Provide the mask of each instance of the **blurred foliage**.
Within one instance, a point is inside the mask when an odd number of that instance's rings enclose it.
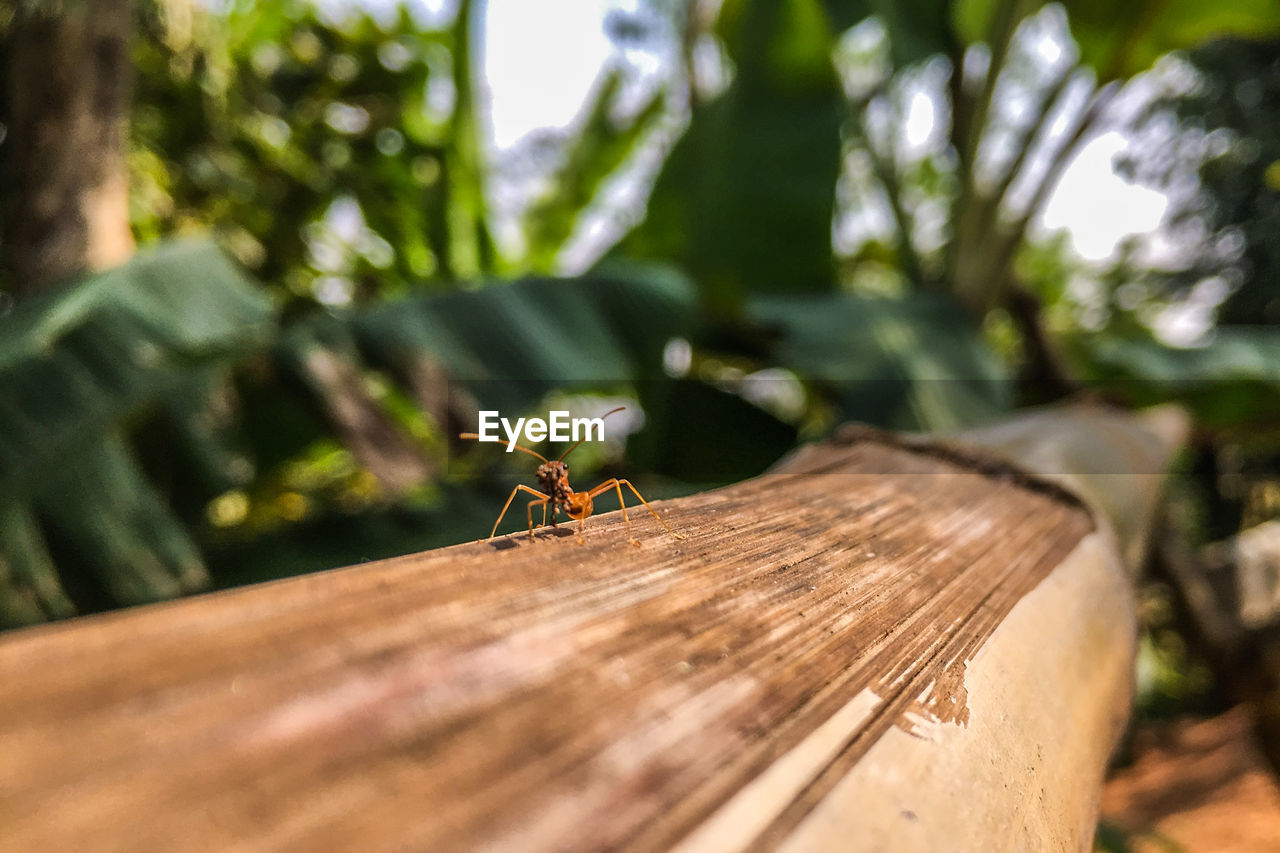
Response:
[[[1143,158],[1128,158],[1120,164],[1132,178],[1163,188],[1175,203],[1169,219],[1178,236],[1197,248],[1186,263],[1156,276],[1154,284],[1181,296],[1209,278],[1225,291],[1216,310],[1220,325],[1280,325],[1280,249],[1274,237],[1280,227],[1280,141],[1275,117],[1280,109],[1280,41],[1221,40],[1187,54],[1184,74],[1176,75],[1135,121],[1135,129],[1152,142]],[[1170,118],[1177,122],[1176,132],[1169,133]]]
[[[466,27],[471,5],[463,3],[455,29],[424,27],[405,7],[385,22],[355,7],[345,19],[333,23],[305,0],[276,3],[235,2],[219,16],[197,15],[198,31],[178,38],[159,14],[143,15],[135,53],[139,76],[132,126],[134,187],[133,226],[141,241],[212,227],[236,257],[287,304],[299,300],[337,304],[381,298],[493,272],[496,262],[486,219],[470,80],[473,73]]]
[[[1160,853],[1190,853],[1184,847],[1158,831],[1147,827],[1133,828],[1112,823],[1104,820],[1099,823],[1094,840],[1094,850],[1098,853],[1136,853],[1140,850],[1145,851],[1160,851]]]
[[[1280,10],[1272,0],[1249,0],[1228,4],[1201,3],[1194,0],[1144,1],[1120,7],[1098,0],[1068,0],[1063,3],[1071,23],[1071,34],[1080,52],[1080,61],[1091,68],[1101,82],[1128,78],[1146,70],[1165,53],[1192,47],[1208,39],[1233,35],[1253,36],[1276,31]],[[967,42],[983,40],[1005,16],[1030,13],[1044,4],[1039,2],[1011,2],[1007,0],[962,0],[951,5],[957,30]]]
[[[984,421],[1012,407],[1012,393],[1006,368],[994,358],[973,327],[953,323],[955,304],[932,294],[915,293],[896,298],[870,298],[838,293],[804,298],[771,296],[752,300],[748,313],[758,325],[779,335],[775,352],[780,363],[817,386],[838,404],[840,417],[907,431],[923,426],[944,432]]]
[[[599,270],[581,278],[526,280],[498,289],[450,293],[413,303],[396,302],[375,307],[345,323],[360,340],[361,349],[397,376],[412,376],[424,352],[436,357],[446,374],[461,382],[484,408],[520,410],[536,405],[552,390],[603,389],[662,378],[663,347],[670,338],[688,334],[693,321],[693,300],[689,281],[668,271],[631,267]]]
[[[1212,671],[1207,663],[1188,645],[1183,632],[1185,626],[1179,625],[1169,589],[1161,584],[1149,584],[1140,591],[1138,604],[1141,627],[1139,642],[1135,691],[1135,713],[1145,720],[1176,718],[1194,712],[1207,714],[1226,710]]]
[[[1134,318],[1119,332],[1082,352],[1108,387],[1134,402],[1160,398],[1179,399],[1193,408],[1205,433],[1191,481],[1206,524],[1190,534],[1197,543],[1223,537],[1276,516],[1276,507],[1264,497],[1280,489],[1280,390],[1276,367],[1280,362],[1280,263],[1275,236],[1280,219],[1274,164],[1280,160],[1273,109],[1280,101],[1280,41],[1224,39],[1205,44],[1181,58],[1153,81],[1156,94],[1133,121],[1131,131],[1140,141],[1137,151],[1117,164],[1125,175],[1163,190],[1171,201],[1167,221],[1176,257],[1157,266],[1129,264],[1123,280],[1111,289],[1125,303],[1109,314]],[[1150,334],[1163,317],[1191,310],[1213,319],[1193,346],[1171,347]]]
[[[74,613],[76,608],[157,600],[201,588],[207,583],[204,565],[189,534],[167,508],[126,447],[122,434],[139,413],[266,338],[269,306],[237,269],[212,247],[172,244],[154,252],[139,254],[129,265],[25,301],[0,322],[0,545],[0,620],[13,625]],[[58,572],[54,563],[75,566],[74,572]]]
[[[609,28],[634,51],[670,20],[684,68],[636,102],[621,65],[603,72],[574,126],[558,140],[540,186],[515,208],[520,240],[498,246],[476,64],[482,4],[463,1],[449,20],[352,8],[337,16],[302,0],[263,5],[237,1],[217,7],[139,4],[136,102],[131,118],[132,225],[142,244],[208,230],[263,286],[247,286],[221,256],[177,245],[14,310],[0,339],[0,414],[0,551],[9,588],[0,616],[6,625],[373,557],[484,534],[513,477],[510,458],[456,443],[481,406],[524,415],[570,395],[577,405],[624,400],[640,415],[627,442],[628,476],[639,476],[650,496],[754,476],[795,445],[851,418],[899,429],[956,429],[1015,407],[1035,383],[1122,389],[1134,404],[1182,398],[1209,424],[1273,423],[1279,398],[1273,338],[1233,332],[1199,351],[1167,347],[1124,288],[1140,278],[1130,257],[1092,280],[1103,308],[1076,299],[1084,270],[1055,243],[1028,244],[1027,226],[1109,104],[1116,87],[1165,52],[1217,31],[1260,33],[1280,26],[1280,15],[1263,2],[1220,10],[1175,3],[1159,15],[1084,2],[793,0],[725,0],[714,16],[658,0],[630,19],[618,11]],[[645,148],[678,123],[688,124],[657,172],[641,223],[592,268],[573,278],[524,278],[559,270],[574,236],[591,226],[609,182],[630,175]],[[617,456],[584,453],[574,476],[617,468]],[[84,375],[56,394],[51,365],[72,365]],[[926,134],[909,131],[922,99],[933,115]],[[1222,230],[1255,215],[1243,207],[1213,226]]]
[[[627,120],[617,118],[624,80],[621,70],[611,69],[606,72],[587,103],[585,120],[566,146],[560,166],[552,175],[549,185],[526,210],[523,217],[527,246],[525,262],[533,271],[555,272],[557,259],[579,227],[608,180],[630,161],[642,141],[648,138],[665,114],[664,92],[655,93]]]
[[[1126,402],[1140,406],[1176,399],[1190,407],[1203,426],[1213,428],[1245,428],[1249,425],[1280,424],[1280,335],[1271,329],[1223,327],[1217,330],[1211,343],[1200,347],[1183,348],[1164,346],[1149,338],[1102,337],[1087,353],[1100,386],[1122,393]]]
[[[841,91],[831,60],[834,34],[818,0],[785,0],[776,4],[734,0],[723,5],[717,31],[735,75],[728,89],[697,113],[664,166],[650,198],[646,219],[619,248],[628,255],[674,261],[697,280],[705,306],[715,313],[733,317],[750,293],[828,291],[835,287],[830,234],[840,157]]]

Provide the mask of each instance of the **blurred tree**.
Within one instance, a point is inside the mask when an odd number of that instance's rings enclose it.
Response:
[[[1121,165],[1134,179],[1162,188],[1172,201],[1168,218],[1180,251],[1168,268],[1149,270],[1138,280],[1154,297],[1215,314],[1216,323],[1207,346],[1183,355],[1184,362],[1198,356],[1198,363],[1157,365],[1168,379],[1175,373],[1195,403],[1214,439],[1204,441],[1195,463],[1198,510],[1187,514],[1199,524],[1194,540],[1221,539],[1276,515],[1280,482],[1275,473],[1280,459],[1280,408],[1273,387],[1280,370],[1280,346],[1275,328],[1280,325],[1280,252],[1273,237],[1280,226],[1280,145],[1276,140],[1275,110],[1280,104],[1280,42],[1224,39],[1191,50],[1174,72],[1165,76],[1158,94],[1134,122],[1134,131],[1142,140],[1143,157],[1128,157]],[[1217,369],[1208,374],[1205,359],[1214,355]],[[1117,352],[1108,360],[1113,370],[1119,358],[1133,358]]]
[[[128,180],[125,143],[128,130],[128,111],[134,76],[129,56],[130,0],[105,0],[93,3],[74,3],[63,10],[34,3],[18,3],[0,23],[9,56],[2,77],[5,89],[0,118],[9,141],[2,166],[5,267],[14,293],[28,295],[85,270],[107,268],[125,262],[134,248],[127,220]]]
[[[1121,86],[1166,50],[1192,44],[1215,32],[1270,32],[1280,25],[1280,12],[1264,5],[1224,10],[1179,3],[1155,17],[1075,2],[1048,8],[1015,0],[882,4],[836,0],[795,0],[774,4],[726,1],[714,21],[690,14],[689,26],[709,28],[685,37],[686,44],[722,46],[718,70],[729,82],[717,96],[692,99],[690,124],[657,179],[645,219],[617,253],[676,260],[692,275],[720,329],[705,340],[724,357],[747,357],[747,364],[788,366],[805,378],[827,377],[819,396],[838,400],[841,415],[897,425],[956,426],[963,406],[910,404],[911,417],[899,421],[883,395],[866,394],[872,387],[850,359],[849,342],[820,327],[786,322],[786,305],[772,305],[764,324],[750,320],[752,294],[808,292],[826,308],[803,315],[811,319],[866,314],[837,291],[902,294],[899,299],[959,304],[968,323],[942,322],[924,332],[916,355],[902,357],[916,389],[927,375],[953,393],[963,381],[990,391],[999,374],[978,360],[935,356],[928,343],[979,329],[993,309],[1014,322],[1029,385],[1038,399],[1061,396],[1095,374],[1090,366],[1073,363],[1045,324],[1040,297],[1020,278],[1018,260],[1029,229],[1068,164],[1099,125]],[[908,115],[922,99],[933,116],[923,142],[908,138]],[[805,340],[806,362],[794,362],[791,340]],[[905,327],[925,316],[910,309],[895,326]],[[838,264],[830,252],[834,211]],[[880,389],[905,376],[890,371]],[[918,421],[923,411],[935,412],[939,419]],[[830,73],[833,52],[842,80]]]
[[[355,7],[335,22],[309,2],[294,0],[280,4],[234,3],[216,17],[197,13],[198,34],[175,40],[163,15],[143,14],[135,54],[141,78],[133,117],[134,227],[144,240],[212,226],[239,260],[275,289],[282,300],[337,305],[360,302],[493,273],[498,264],[488,226],[471,62],[473,3],[461,2],[453,28],[426,26],[404,6],[384,19]]]
[[[406,11],[384,18],[357,8],[337,19],[300,0],[270,5],[235,2],[216,10],[178,1],[136,7],[138,94],[131,120],[132,227],[144,243],[211,227],[230,251],[267,284],[282,321],[215,255],[175,245],[0,316],[0,450],[0,579],[12,579],[10,622],[174,594],[205,582],[197,557],[235,529],[262,554],[307,519],[362,516],[414,493],[463,504],[440,464],[451,422],[476,401],[525,408],[553,393],[600,391],[639,397],[646,421],[628,451],[643,468],[692,481],[721,482],[757,472],[804,436],[849,417],[898,428],[954,429],[1012,405],[1008,370],[987,347],[982,323],[1001,308],[1018,321],[1036,378],[1066,387],[1077,377],[1221,370],[1223,353],[1172,354],[1115,326],[1072,362],[1062,359],[1038,301],[1024,284],[1026,228],[1121,84],[1163,52],[1212,31],[1261,32],[1280,23],[1268,5],[1219,10],[1178,2],[1157,16],[1072,1],[1065,10],[1017,0],[899,3],[737,0],[691,6],[654,1],[654,15],[675,21],[686,80],[625,109],[618,74],[602,76],[576,130],[561,144],[552,182],[525,210],[523,248],[504,258],[493,243],[473,62],[480,3],[460,2],[454,19],[424,24]],[[611,181],[673,112],[687,107],[689,125],[657,177],[644,222],[588,275],[475,290],[485,278],[553,267]],[[1261,367],[1234,394],[1280,388],[1259,344],[1244,346]],[[28,150],[33,133],[11,110],[2,151]],[[922,142],[907,131],[921,97],[935,117]],[[432,537],[466,536],[456,519],[438,510]],[[124,440],[141,426],[145,477]],[[635,259],[675,264],[677,274],[637,268]],[[354,558],[347,552],[302,562],[310,569]],[[644,35],[614,16],[618,39]],[[1179,389],[1170,381],[1148,385],[1156,399]],[[151,490],[161,483],[184,525]],[[66,476],[41,477],[55,463]]]
[[[1280,248],[1273,237],[1280,229],[1280,142],[1276,117],[1280,112],[1280,42],[1227,39],[1207,44],[1187,54],[1188,72],[1174,78],[1136,121],[1134,130],[1150,142],[1141,158],[1129,157],[1123,165],[1134,178],[1161,187],[1175,202],[1168,218],[1184,244],[1196,248],[1185,253],[1187,264],[1159,278],[1157,283],[1181,296],[1206,280],[1217,280],[1222,299],[1217,308],[1218,323],[1229,325],[1280,324]],[[1173,133],[1167,119],[1171,113],[1179,121]]]
[[[695,111],[691,124],[666,163],[654,189],[645,221],[621,248],[629,254],[677,261],[697,280],[708,308],[721,315],[740,313],[748,293],[832,291],[835,280],[830,233],[840,161],[840,128],[843,97],[831,58],[835,34],[819,0],[788,0],[778,3],[726,2],[715,27],[734,77],[727,90]]]

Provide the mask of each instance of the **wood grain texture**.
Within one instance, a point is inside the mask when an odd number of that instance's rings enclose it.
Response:
[[[1083,588],[1043,583],[1063,565],[1108,555],[1086,511],[1062,493],[992,465],[974,471],[961,456],[905,447],[870,434],[807,450],[777,474],[656,507],[688,540],[675,542],[641,511],[632,515],[643,547],[629,547],[617,512],[589,521],[586,545],[553,533],[465,545],[174,603],[18,632],[0,640],[0,849],[470,849],[529,850],[769,848],[789,841],[803,849],[875,849],[852,837],[809,834],[880,742],[939,745],[938,732],[984,732],[980,741],[997,770],[949,782],[996,808],[1018,779],[1001,775],[1001,706],[993,694],[976,698],[969,668],[982,665],[984,685],[1004,685],[1015,720],[1053,702],[1080,712],[1027,724],[1038,734],[1042,767],[1065,767],[1063,755],[1088,754],[1057,787],[1084,791],[1060,807],[1073,827],[1088,822],[1106,749],[1097,726],[1052,726],[1124,710],[1132,648],[1132,619],[1087,622],[1087,645],[1056,621],[1032,619],[1007,641],[1026,650],[1021,668],[984,663],[984,646],[1033,590],[1050,612],[1076,612],[1089,595],[1115,598],[1114,571]],[[1062,643],[1098,659],[1095,666],[1035,669],[1036,650]],[[993,851],[1009,844],[996,836],[966,839]]]
[[[1091,851],[1102,784],[1110,752],[1126,725],[1131,694],[1136,627],[1128,581],[1112,545],[1101,534],[1092,534],[1012,610],[969,665],[965,675],[971,724],[962,728],[926,721],[911,736],[899,730],[888,731],[795,829],[775,846],[784,851],[847,849],[904,853],[1015,851]]]

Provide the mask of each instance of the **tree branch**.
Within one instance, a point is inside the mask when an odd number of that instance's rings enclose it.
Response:
[[[976,155],[986,126],[995,89],[1020,19],[1021,0],[1002,0],[993,13],[988,41],[991,53],[980,96],[964,112],[964,133],[956,135],[960,189],[952,208],[951,219],[953,236],[948,249],[948,270],[958,293],[964,298],[968,251],[974,235],[973,226],[966,218],[966,212],[973,202]],[[953,71],[953,93],[963,94],[963,53]]]
[[[1034,385],[1032,403],[1039,404],[1056,401],[1078,392],[1080,387],[1057,345],[1043,326],[1043,307],[1038,297],[1014,282],[1003,286],[1005,307],[1021,332],[1027,360],[1025,375],[1027,380]]]
[[[905,274],[912,283],[918,286],[926,283],[922,261],[912,242],[913,222],[902,203],[901,190],[895,163],[881,156],[867,130],[865,119],[865,113],[871,102],[878,97],[888,98],[886,89],[882,83],[860,105],[856,105],[853,114],[853,133],[862,143],[871,162],[873,172],[885,193],[894,221],[898,236],[896,248],[899,261]]]
[[[1050,193],[1058,184],[1064,171],[1080,148],[1085,138],[1119,91],[1119,84],[1114,82],[1106,85],[1096,92],[1087,107],[1078,113],[1075,125],[1063,146],[1055,153],[1024,211],[1011,227],[1001,233],[997,239],[992,270],[1000,281],[1006,281],[1017,250],[1024,238],[1030,222],[1041,210]]]
[[[1044,133],[1049,117],[1062,100],[1068,85],[1073,78],[1074,67],[1067,66],[1043,93],[1035,119],[1020,136],[1015,158],[992,192],[977,195],[974,216],[977,222],[975,233],[982,235],[991,233],[997,221],[997,214],[1001,209],[1012,184],[1021,172],[1029,155],[1040,136]]]

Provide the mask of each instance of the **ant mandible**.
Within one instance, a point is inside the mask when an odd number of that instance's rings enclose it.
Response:
[[[523,484],[517,485],[509,497],[492,529],[489,540],[494,539],[498,527],[517,494],[523,491],[536,497],[526,506],[530,540],[534,534],[531,508],[541,504],[543,515],[541,526],[546,526],[548,506],[552,509],[551,526],[556,527],[555,514],[562,510],[571,518],[578,521],[578,543],[584,544],[583,534],[586,519],[593,513],[593,498],[610,489],[616,489],[630,543],[638,547],[641,543],[633,537],[621,486],[627,486],[668,533],[683,541],[685,536],[672,530],[627,479],[610,478],[588,492],[576,492],[571,488],[568,478],[569,468],[563,460],[587,438],[582,439],[571,446],[556,460],[551,460],[528,448],[499,439],[495,441],[536,457],[543,462],[535,472],[542,492]],[[462,433],[459,438],[478,440],[480,435],[474,433]],[[626,408],[618,407],[606,413],[602,419]]]

